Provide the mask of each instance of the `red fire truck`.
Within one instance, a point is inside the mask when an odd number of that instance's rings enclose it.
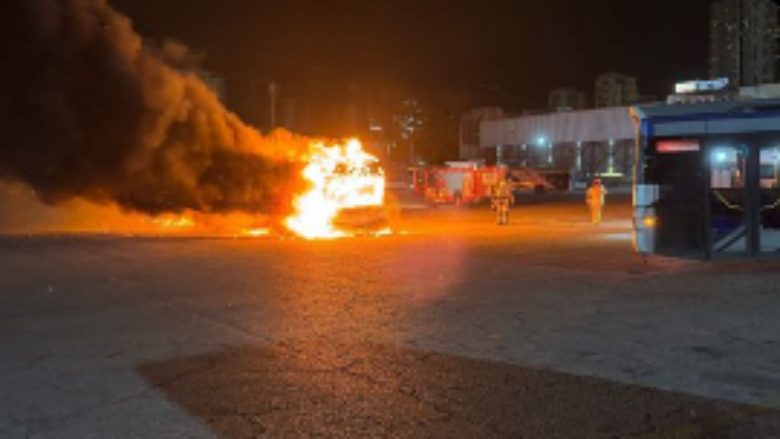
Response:
[[[451,162],[443,166],[416,168],[412,168],[413,186],[415,192],[424,196],[430,204],[447,204],[462,205],[479,203],[490,199],[492,189],[498,182],[505,179],[508,171],[505,166],[485,166],[475,162]]]

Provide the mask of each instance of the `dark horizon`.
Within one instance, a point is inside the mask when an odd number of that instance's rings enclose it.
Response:
[[[303,0],[284,1],[196,0],[184,1],[114,0],[115,7],[130,16],[141,33],[157,40],[173,37],[205,55],[205,66],[230,79],[249,77],[286,83],[316,82],[325,88],[342,88],[357,85],[397,87],[414,94],[446,92],[476,96],[486,105],[499,103],[529,109],[545,107],[548,92],[557,87],[572,87],[582,90],[592,99],[595,78],[601,73],[615,71],[637,77],[642,95],[666,96],[676,81],[707,78],[709,0],[655,1],[650,8],[618,0],[571,4],[562,0],[533,0],[522,3],[508,0],[466,1],[457,4],[436,0],[417,5],[410,1],[378,1],[369,3],[352,0],[312,4]]]

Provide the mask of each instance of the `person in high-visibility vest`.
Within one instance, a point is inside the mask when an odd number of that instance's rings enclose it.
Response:
[[[511,206],[514,204],[514,197],[512,193],[512,187],[507,182],[501,181],[495,188],[494,186],[492,201],[493,207],[496,211],[497,215],[497,224],[501,226],[509,225],[509,214]]]
[[[605,204],[607,192],[600,179],[594,179],[591,186],[588,190],[586,196],[586,201],[590,210],[592,223],[595,224],[600,224],[603,216],[603,209]]]

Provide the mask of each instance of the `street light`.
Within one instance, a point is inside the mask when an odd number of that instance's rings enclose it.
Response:
[[[273,82],[269,83],[270,106],[271,114],[271,130],[275,129],[277,126],[277,100],[281,90],[280,84]]]

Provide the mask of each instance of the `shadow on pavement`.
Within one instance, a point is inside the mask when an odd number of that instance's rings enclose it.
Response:
[[[150,383],[225,438],[322,436],[329,437],[420,437],[613,438],[761,438],[780,437],[780,417],[775,410],[744,406],[542,370],[381,345],[365,344],[344,344],[320,341],[241,349],[141,366],[138,370]]]

